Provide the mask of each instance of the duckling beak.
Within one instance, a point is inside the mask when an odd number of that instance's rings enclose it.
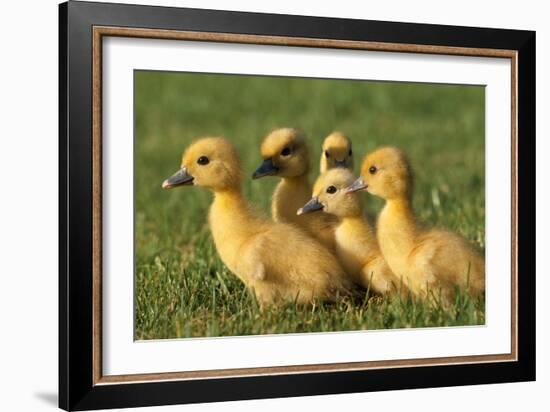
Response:
[[[346,168],[346,163],[345,159],[340,161],[339,160],[335,160],[335,165],[338,169],[338,167],[345,168]]]
[[[352,183],[349,187],[344,190],[347,194],[359,191],[366,190],[368,186],[364,181],[362,177],[360,177]]]
[[[297,215],[301,215],[307,213],[313,212],[315,211],[322,210],[324,207],[319,201],[318,197],[314,197],[309,201],[301,208],[297,210]]]
[[[256,170],[253,174],[252,177],[254,179],[260,178],[266,176],[275,175],[279,170],[279,168],[274,165],[272,160],[270,157],[269,159],[265,159],[263,162]]]
[[[186,167],[183,167],[167,179],[162,183],[162,189],[168,189],[184,185],[192,185],[194,177],[187,173]]]

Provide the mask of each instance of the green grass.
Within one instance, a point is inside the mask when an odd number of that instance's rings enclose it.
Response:
[[[444,308],[436,302],[420,302],[409,299],[373,298],[302,307],[291,304],[261,311],[254,298],[220,261],[208,230],[207,214],[212,195],[201,188],[181,188],[169,191],[161,190],[161,182],[179,167],[181,153],[194,138],[209,135],[223,135],[235,143],[243,161],[245,194],[259,208],[269,213],[270,196],[278,179],[266,178],[252,181],[249,177],[260,162],[259,145],[266,133],[275,127],[290,126],[303,129],[309,136],[313,162],[311,180],[317,176],[321,141],[334,128],[346,132],[353,140],[357,169],[363,154],[381,145],[397,145],[409,154],[415,173],[414,206],[421,220],[430,225],[441,226],[457,232],[469,239],[483,250],[485,236],[484,87],[464,86],[214,75],[150,72],[135,72],[135,188],[136,294],[135,339],[152,339],[203,336],[240,335],[484,324],[484,302],[461,294],[453,306]],[[371,195],[365,198],[369,212],[377,214],[383,203]]]

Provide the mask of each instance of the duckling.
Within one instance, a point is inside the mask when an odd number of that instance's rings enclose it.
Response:
[[[182,156],[181,169],[163,182],[162,187],[166,189],[182,186],[193,185],[208,188],[215,194],[209,213],[209,225],[217,251],[225,265],[246,285],[253,290],[262,306],[287,301],[295,301],[299,303],[307,303],[317,300],[335,300],[338,296],[348,295],[353,288],[352,282],[347,279],[344,271],[333,254],[318,242],[293,225],[273,222],[257,214],[241,193],[241,167],[235,148],[226,139],[218,137],[207,137],[198,140],[189,146]]]
[[[326,137],[322,145],[322,150],[320,162],[320,171],[321,175],[330,169],[337,167],[341,167],[353,170],[353,156],[351,140],[343,132],[335,131]]]
[[[300,217],[296,216],[296,211],[309,200],[311,193],[311,186],[308,179],[309,167],[309,153],[305,136],[302,132],[292,128],[281,128],[273,131],[266,136],[261,145],[261,154],[265,161],[260,165],[251,178],[256,179],[266,176],[276,176],[282,178],[275,189],[272,198],[271,210],[273,220],[277,222],[283,222],[295,224],[323,243],[327,248],[334,249],[334,233],[333,228],[336,222],[334,218],[328,215],[315,215]]]
[[[469,291],[474,297],[485,292],[485,266],[483,257],[463,238],[453,233],[444,230],[423,228],[417,221],[412,206],[412,195],[413,179],[409,161],[401,150],[391,147],[385,147],[368,154],[363,160],[361,168],[361,176],[347,189],[349,193],[364,190],[385,200],[385,204],[379,216],[377,235],[382,254],[392,270],[397,276],[402,276],[404,281],[415,295],[425,298],[431,290],[436,296],[440,293],[443,302],[451,302],[457,286]]]
[[[335,231],[336,247],[337,256],[347,273],[353,276],[355,282],[368,289],[370,287],[374,292],[382,294],[392,294],[401,289],[400,281],[393,273],[385,261],[380,251],[376,236],[367,220],[363,216],[361,200],[357,194],[349,194],[345,191],[355,180],[353,175],[348,169],[336,168],[328,171],[320,176],[314,184],[313,198],[297,211],[298,215],[320,210],[340,218]]]

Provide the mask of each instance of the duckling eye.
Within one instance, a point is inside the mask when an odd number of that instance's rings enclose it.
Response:
[[[332,194],[336,192],[337,190],[335,186],[329,186],[328,188],[327,186],[326,192],[330,194]]]
[[[378,169],[374,166],[371,166],[369,169],[369,173],[371,174],[375,174],[377,170]]]
[[[352,149],[350,149],[349,152],[349,156],[352,156]]]
[[[329,154],[328,150],[324,150],[326,151],[324,153],[326,158],[330,158],[330,154]]]
[[[288,147],[286,147],[281,151],[281,155],[283,156],[287,156],[290,155],[291,151],[292,150]]]
[[[197,161],[198,164],[201,165],[206,165],[210,162],[209,161],[208,157],[204,156],[200,156]]]

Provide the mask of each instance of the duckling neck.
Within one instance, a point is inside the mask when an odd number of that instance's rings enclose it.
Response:
[[[280,185],[288,186],[290,188],[301,188],[305,186],[309,186],[308,177],[307,179],[307,174],[304,174],[299,176],[285,177],[282,179]]]
[[[385,205],[379,216],[377,236],[382,253],[386,256],[406,256],[413,247],[418,230],[416,221],[412,207],[411,200],[407,198],[388,199]],[[391,259],[387,259],[391,266]]]
[[[247,203],[242,194],[240,190],[236,189],[235,190],[217,191],[214,194],[214,201],[212,207],[220,208],[222,211],[230,213],[242,209]]]
[[[225,263],[234,261],[242,244],[248,240],[257,233],[263,230],[265,225],[265,221],[255,214],[247,201],[239,190],[227,190],[229,191],[215,192],[214,199],[210,209],[209,218],[210,227],[215,244],[218,251]]]
[[[335,231],[336,243],[336,248],[339,259],[347,272],[358,276],[364,264],[380,253],[375,235],[369,224],[361,215],[357,216],[340,217],[340,222]]]
[[[272,205],[272,216],[275,221],[296,222],[297,218],[296,211],[308,201],[311,195],[311,189],[306,175],[302,175],[300,176],[283,178],[274,191]]]
[[[360,214],[356,216],[348,216],[340,218],[340,223],[337,229],[339,236],[348,239],[359,240],[362,244],[366,251],[374,248],[377,249],[377,243],[375,235],[369,224]]]
[[[416,232],[416,221],[412,205],[411,200],[407,198],[397,198],[393,199],[387,200],[385,205],[380,215],[379,224],[386,226],[390,224],[401,232],[409,232],[412,234]]]
[[[326,158],[322,153],[321,157],[320,166],[320,172],[321,174],[325,173],[328,169],[328,166]]]
[[[360,214],[355,216],[346,216],[340,217],[340,223],[339,228],[346,230],[357,230],[363,232],[368,235],[373,236],[372,230],[368,224]]]
[[[263,220],[254,214],[247,200],[245,199],[240,190],[227,190],[229,191],[215,192],[213,202],[210,211],[210,216],[213,232],[220,226],[223,226],[224,230],[232,229],[235,236],[243,233],[251,231],[251,226],[256,223]]]

